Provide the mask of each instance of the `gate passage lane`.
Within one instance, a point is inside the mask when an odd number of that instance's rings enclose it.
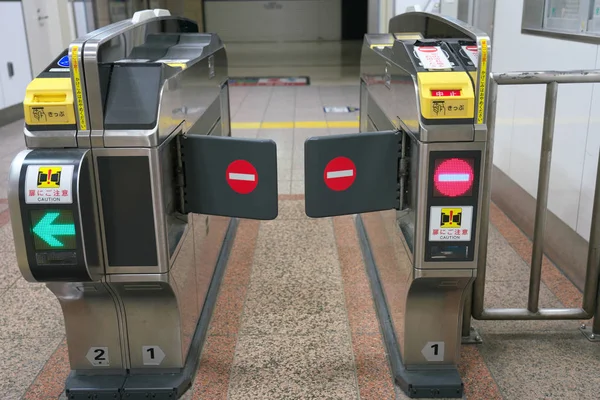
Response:
[[[187,399],[297,399],[302,398],[345,399],[392,399],[396,396],[388,378],[389,374],[362,259],[351,217],[337,217],[314,221],[305,217],[302,196],[280,196],[279,219],[266,222],[242,220],[232,251],[202,357],[193,392],[187,393]],[[592,373],[600,368],[600,347],[589,343],[578,331],[576,322],[549,322],[474,321],[474,326],[482,333],[484,344],[477,347],[463,346],[460,369],[468,399],[595,399],[600,377]],[[58,399],[69,368],[60,305],[43,285],[29,285],[19,277],[5,202],[5,180],[0,180],[0,352],[0,391],[2,399]],[[488,282],[486,297],[489,306],[526,305],[530,242],[497,208],[492,207],[491,217]],[[358,105],[358,91],[351,87],[309,87],[300,88],[232,88],[232,116],[236,122],[275,122],[261,117],[275,115],[291,103],[291,121],[297,108],[316,122],[322,103]],[[306,129],[237,130],[233,136],[272,137],[278,144],[285,143],[279,154],[280,188],[300,194],[304,139],[308,137],[334,133],[349,133],[350,129],[325,130]],[[571,305],[581,294],[547,261],[542,286],[541,304],[545,306]],[[9,162],[21,148],[22,132],[18,123],[0,130],[0,172],[7,171]],[[399,258],[388,235],[383,235],[377,247],[384,253]],[[313,281],[318,289],[328,288],[329,292],[310,288]]]

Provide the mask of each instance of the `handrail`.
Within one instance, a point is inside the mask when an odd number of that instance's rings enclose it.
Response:
[[[497,86],[503,85],[546,84],[546,92],[538,184],[529,288],[528,305],[526,309],[503,308],[491,309],[484,308],[485,279],[487,263],[487,240],[489,224],[481,224],[477,276],[473,286],[471,315],[476,319],[483,320],[559,320],[588,319],[594,316],[593,334],[600,334],[600,313],[598,309],[600,266],[599,250],[600,246],[600,161],[598,167],[593,206],[582,306],[578,308],[539,308],[539,296],[543,256],[544,238],[549,187],[550,170],[558,89],[558,84],[589,83],[600,83],[600,70],[582,71],[513,72],[490,75],[490,106],[488,122],[489,141],[488,145],[493,149],[493,143],[496,114]],[[489,204],[491,196],[491,172],[493,163],[491,157],[487,161],[484,173],[484,204]],[[482,213],[482,221],[489,220],[489,206],[484,206]],[[470,321],[463,321],[463,335],[467,336],[470,329]]]

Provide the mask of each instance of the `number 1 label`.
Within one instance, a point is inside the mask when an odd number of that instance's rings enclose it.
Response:
[[[142,346],[142,360],[144,365],[148,365],[157,366],[161,364],[165,357],[165,354],[159,346]]]
[[[432,362],[440,362],[444,361],[445,343],[443,342],[427,342],[421,352],[427,361]]]

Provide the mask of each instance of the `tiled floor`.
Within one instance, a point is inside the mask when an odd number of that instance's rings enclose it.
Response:
[[[392,382],[352,216],[310,220],[304,213],[304,140],[313,136],[358,132],[357,113],[325,114],[323,106],[359,106],[357,85],[348,78],[354,64],[328,60],[329,48],[320,50],[325,71],[308,87],[237,87],[231,89],[231,112],[234,136],[272,138],[278,145],[279,217],[273,221],[242,221],[236,237],[203,352],[194,388],[185,395],[185,399],[405,399]],[[578,322],[475,322],[485,342],[478,346],[463,346],[460,368],[468,399],[598,399],[600,347],[587,341],[577,330]],[[6,183],[9,164],[16,152],[23,148],[22,121],[0,129],[0,305],[0,399],[58,399],[69,370],[61,310],[54,296],[42,285],[25,283],[17,270],[6,202]],[[490,229],[486,302],[487,306],[523,306],[526,301],[530,241],[493,205]],[[541,299],[543,306],[564,306],[580,300],[581,294],[545,259]],[[240,50],[229,59],[233,67],[232,76],[251,75],[242,68],[243,59],[258,74],[269,75],[273,57],[264,59]],[[307,75],[306,69],[295,68],[305,62],[300,58],[279,61],[290,74]]]

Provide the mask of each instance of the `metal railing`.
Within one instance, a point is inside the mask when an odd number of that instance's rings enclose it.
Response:
[[[589,338],[593,339],[600,334],[600,311],[597,306],[600,302],[599,284],[600,270],[600,178],[600,162],[598,163],[591,223],[582,306],[578,308],[539,308],[539,299],[544,251],[544,234],[546,222],[550,172],[558,89],[558,84],[589,83],[600,83],[600,69],[591,71],[541,72],[517,72],[492,74],[490,80],[488,128],[489,138],[483,181],[483,207],[481,214],[481,226],[478,257],[477,275],[472,291],[466,300],[462,332],[464,337],[471,335],[471,315],[477,320],[583,320],[595,317]],[[546,88],[538,182],[527,308],[484,308],[484,300],[489,221],[489,206],[491,199],[491,179],[493,164],[492,157],[493,153],[498,85],[530,85],[532,84],[545,84]]]

